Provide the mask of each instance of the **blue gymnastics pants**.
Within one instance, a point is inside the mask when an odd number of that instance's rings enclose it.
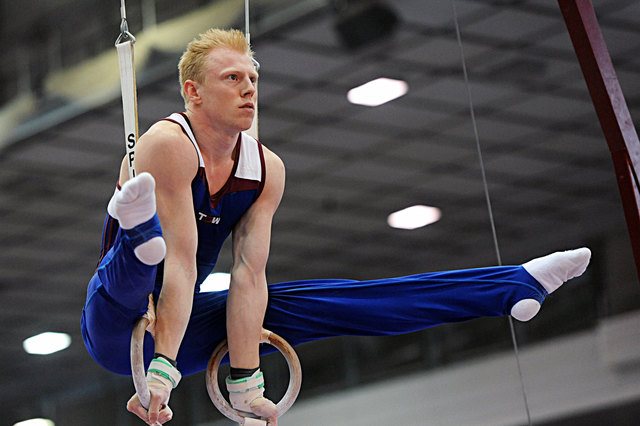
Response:
[[[269,285],[269,299],[263,327],[280,335],[293,345],[328,337],[345,335],[378,336],[409,333],[445,323],[459,322],[480,317],[508,315],[513,305],[520,300],[530,298],[542,302],[548,293],[522,266],[504,266],[419,274],[401,277],[365,281],[330,279],[295,281]],[[147,309],[148,295],[154,290],[157,267],[141,264],[133,253],[137,233],[143,233],[160,224],[153,220],[128,231],[121,230],[90,281],[81,323],[83,338],[90,355],[103,367],[117,374],[130,375],[129,345],[133,326]],[[226,336],[226,320],[225,315],[227,291],[195,293],[192,314],[177,358],[179,370],[185,375],[204,370],[214,349]],[[148,332],[145,339],[145,360],[148,365],[153,355],[155,346]]]

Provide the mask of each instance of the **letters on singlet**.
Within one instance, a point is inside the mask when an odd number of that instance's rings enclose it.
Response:
[[[201,212],[197,212],[197,216],[199,221],[206,223],[215,224],[215,225],[219,224],[219,223],[221,219],[219,216],[211,216]]]

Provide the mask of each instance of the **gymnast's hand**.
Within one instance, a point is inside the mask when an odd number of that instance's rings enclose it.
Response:
[[[134,414],[151,426],[159,426],[171,420],[173,412],[168,405],[169,397],[172,389],[162,383],[149,381],[148,384],[150,395],[150,406],[148,411],[141,404],[137,394],[133,395],[127,404],[127,410]]]

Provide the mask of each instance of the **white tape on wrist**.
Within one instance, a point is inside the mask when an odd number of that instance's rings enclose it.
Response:
[[[243,379],[233,380],[229,377],[227,377],[226,382],[227,389],[229,393],[229,397],[231,404],[234,409],[246,412],[251,412],[252,410],[250,406],[251,402],[258,398],[263,397],[264,393],[264,379],[263,374],[259,369],[251,376]]]
[[[176,388],[182,377],[180,372],[167,361],[166,361],[161,358],[154,358],[151,363],[147,372],[147,381],[154,381],[162,383],[172,389]]]

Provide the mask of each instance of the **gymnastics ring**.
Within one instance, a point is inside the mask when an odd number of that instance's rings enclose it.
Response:
[[[142,316],[133,328],[130,347],[131,369],[135,389],[141,404],[146,409],[148,409],[150,402],[150,394],[146,380],[146,375],[144,367],[144,352],[143,347],[145,332],[150,322],[149,318]]]
[[[300,390],[302,379],[302,371],[300,362],[298,356],[288,342],[278,335],[263,328],[260,343],[270,344],[280,351],[287,361],[289,372],[289,383],[287,391],[281,400],[276,404],[278,411],[278,418],[286,413],[296,400]],[[263,424],[267,423],[250,417],[246,417],[236,410],[226,401],[221,392],[218,382],[218,369],[223,358],[228,351],[228,345],[226,340],[223,340],[214,351],[209,361],[206,373],[206,384],[209,395],[213,403],[220,412],[231,420],[245,426]]]

